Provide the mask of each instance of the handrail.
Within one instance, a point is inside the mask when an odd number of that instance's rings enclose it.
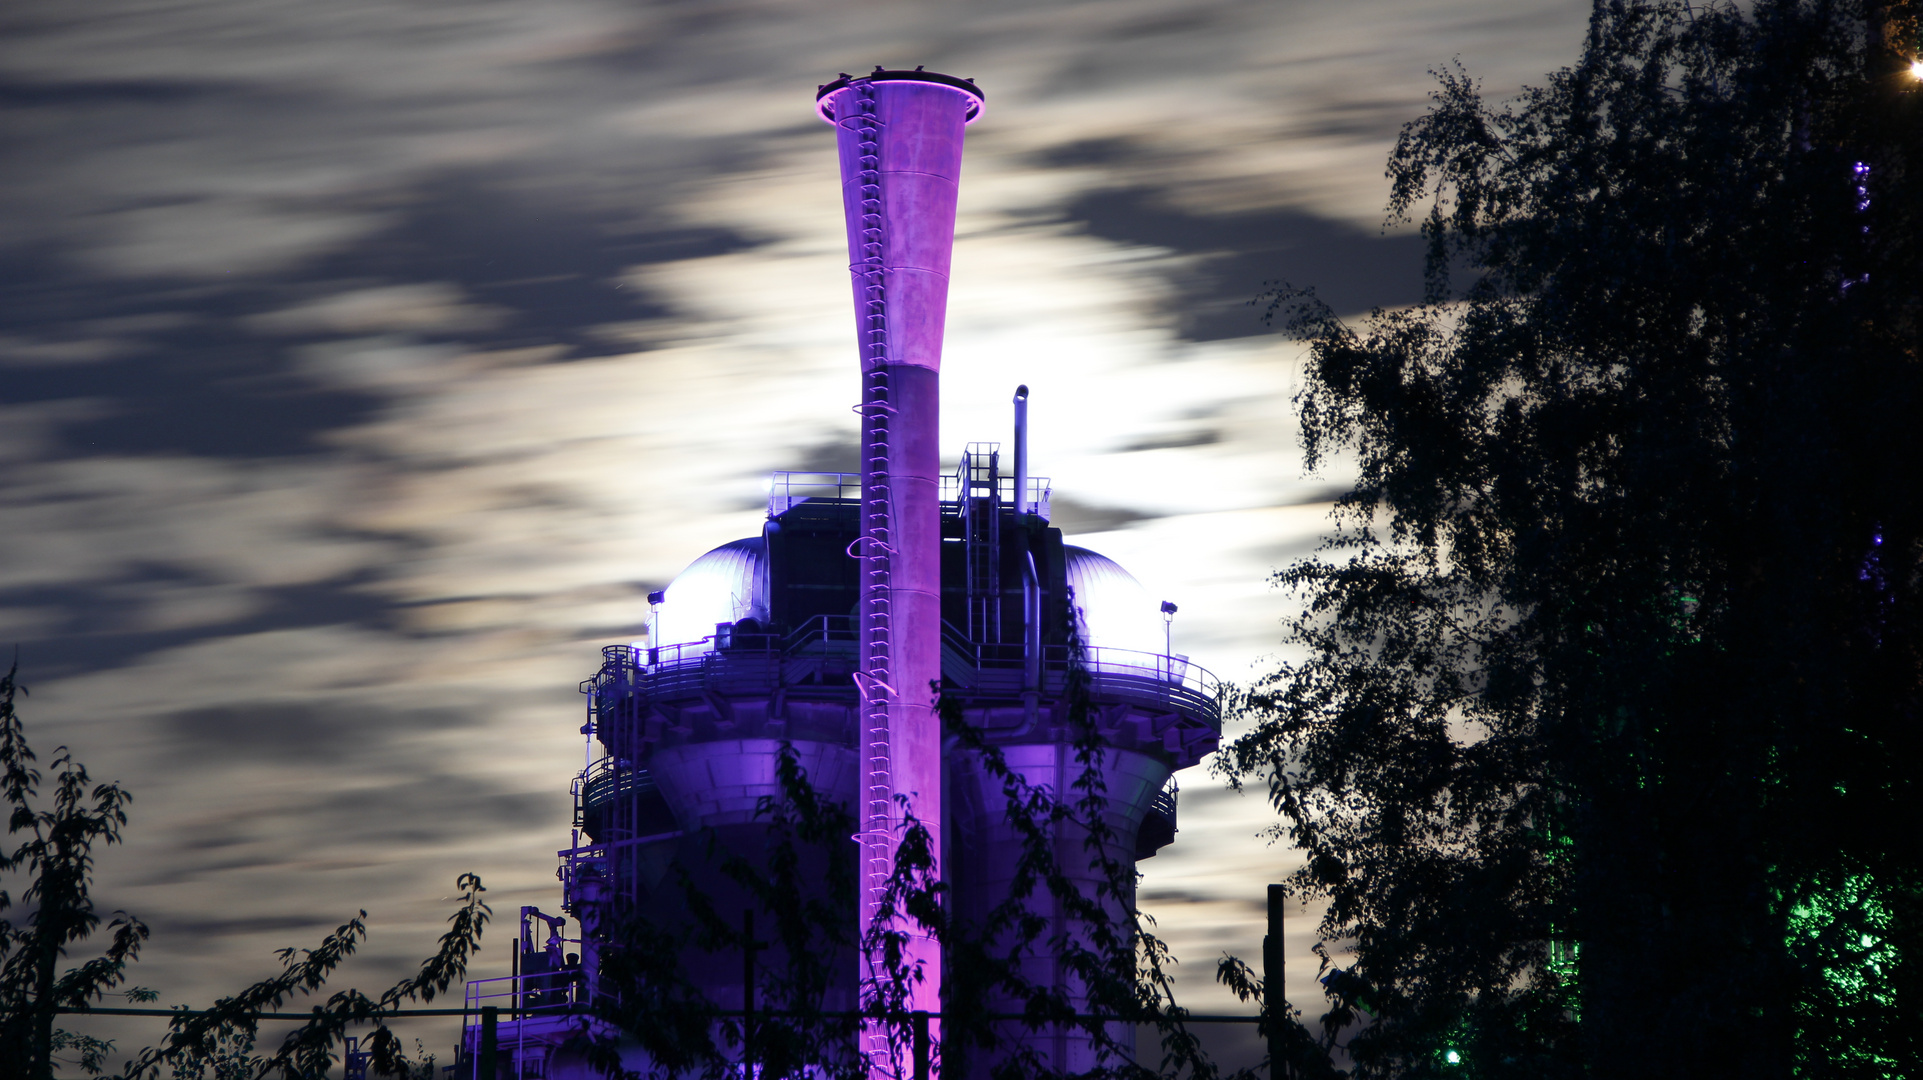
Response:
[[[1168,821],[1171,826],[1176,825],[1179,805],[1179,787],[1172,773],[1164,786],[1152,797],[1148,812],[1156,814]]]
[[[539,1014],[565,1010],[580,1003],[585,969],[574,967],[466,981],[464,999],[465,1011],[479,1010],[485,1003],[507,999],[512,1001],[508,1008],[520,1014]],[[510,985],[486,993],[491,984]]]
[[[861,489],[860,473],[789,471],[778,471],[771,474],[768,484],[767,517],[774,518],[803,503],[821,501],[852,504],[859,500]],[[1034,515],[1044,521],[1049,520],[1052,489],[1051,478],[1032,476],[1027,479],[1028,492],[1025,504]],[[940,501],[943,513],[951,516],[959,512],[964,484],[953,473],[944,473],[941,479]],[[998,493],[1002,506],[1015,505],[1015,476],[1004,475],[997,478]]]
[[[856,632],[850,617],[818,615],[786,635],[726,633],[687,643],[644,648],[630,645],[606,646],[602,671],[581,688],[593,698],[595,710],[638,692],[647,696],[692,695],[740,686],[744,680],[790,685],[807,678],[819,684],[824,673],[844,681],[856,667]],[[1093,693],[1166,707],[1196,716],[1219,732],[1225,685],[1210,672],[1183,656],[1107,646],[1084,646],[1081,663]],[[941,644],[965,666],[950,673],[973,696],[1021,693],[1024,648],[1019,644],[978,644],[944,622]],[[1046,646],[1041,661],[1045,694],[1059,687],[1070,666],[1067,646]]]
[[[1029,476],[1028,481],[1028,496],[1026,503],[1030,513],[1046,522],[1050,517],[1052,482],[1048,477]],[[960,513],[960,501],[967,482],[956,473],[943,473],[940,497],[943,514],[952,516]],[[997,479],[997,495],[1002,506],[1011,507],[1015,504],[1015,476],[1001,474]]]

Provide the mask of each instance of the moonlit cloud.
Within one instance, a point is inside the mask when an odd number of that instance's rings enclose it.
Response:
[[[470,2],[120,2],[83,9],[32,1],[0,15],[0,287],[8,314],[0,329],[0,625],[21,648],[29,729],[137,793],[128,844],[101,859],[103,896],[150,919],[158,931],[137,978],[169,1003],[201,1003],[271,969],[271,947],[307,943],[364,906],[377,938],[349,977],[369,986],[401,975],[431,947],[455,873],[481,871],[500,910],[558,902],[553,852],[567,843],[567,780],[582,762],[580,682],[604,645],[644,633],[647,594],[707,549],[758,530],[767,470],[852,467],[857,388],[832,138],[809,110],[814,86],[841,71],[917,63],[977,79],[990,96],[966,157],[944,375],[943,442],[1006,438],[1012,387],[1032,386],[1035,471],[1054,477],[1058,521],[1179,607],[1175,647],[1230,680],[1272,663],[1288,602],[1265,577],[1315,546],[1344,471],[1304,476],[1289,407],[1300,360],[1247,303],[1271,279],[1314,285],[1345,313],[1418,298],[1420,248],[1406,230],[1382,231],[1386,150],[1454,55],[1499,95],[1573,58],[1587,7],[1567,0],[1384,0],[1358,5],[1108,2],[989,4]],[[1182,958],[1183,988],[1200,1008],[1231,1007],[1210,979],[1216,954],[1258,950],[1263,886],[1294,863],[1257,834],[1273,820],[1258,797],[1229,794],[1200,771],[1185,776],[1179,843],[1147,863],[1142,895]],[[1290,925],[1292,998],[1312,1003],[1311,912]],[[506,961],[497,932],[480,973]]]

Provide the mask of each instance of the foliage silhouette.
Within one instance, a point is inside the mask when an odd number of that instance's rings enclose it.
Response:
[[[1226,772],[1266,784],[1288,837],[1310,856],[1291,887],[1329,902],[1322,937],[1351,943],[1380,1015],[1350,1046],[1362,1076],[1885,1076],[1923,1073],[1917,1016],[1923,870],[1915,829],[1869,827],[1918,820],[1919,688],[1923,686],[1923,443],[1918,440],[1923,94],[1905,68],[1918,46],[1915,4],[1798,0],[1698,6],[1668,0],[1600,0],[1579,60],[1509,107],[1489,107],[1461,69],[1442,71],[1431,112],[1406,127],[1390,160],[1393,221],[1427,210],[1429,302],[1347,327],[1308,291],[1283,286],[1265,299],[1310,350],[1298,406],[1311,463],[1353,452],[1360,474],[1325,551],[1276,575],[1307,602],[1288,637],[1308,653],[1256,686],[1246,705],[1256,727],[1226,751]],[[1465,267],[1476,279],[1459,298],[1449,290]]]
[[[777,1077],[810,1066],[836,1078],[863,1074],[851,1051],[857,1024],[852,1018],[824,1015],[836,978],[835,958],[853,962],[854,865],[846,846],[855,824],[843,808],[822,798],[809,782],[792,746],[784,743],[776,759],[781,798],[762,798],[756,812],[771,826],[760,860],[727,850],[710,833],[706,852],[723,876],[745,890],[759,910],[773,915],[774,942],[785,962],[765,975],[755,1033],[757,1054],[764,1068]],[[679,918],[633,909],[612,913],[598,930],[600,991],[592,1003],[592,1015],[606,1026],[586,1031],[591,1061],[610,1075],[621,1075],[620,1032],[634,1040],[650,1059],[650,1075],[720,1077],[739,1068],[730,1052],[742,1046],[744,1032],[739,1018],[714,1019],[718,1007],[687,976],[684,964],[696,954],[738,955],[747,944],[742,927],[728,919],[685,866],[674,866],[684,906]]]
[[[1009,767],[1002,752],[980,730],[965,723],[958,703],[944,699],[938,708],[954,746],[975,757],[1002,789],[1005,818],[1020,838],[1021,849],[1008,895],[990,908],[981,926],[945,926],[942,935],[951,966],[943,1010],[950,1026],[949,1059],[962,1066],[970,1054],[989,1054],[995,1079],[1072,1076],[1141,1078],[1180,1075],[1206,1080],[1219,1072],[1183,1019],[1187,1011],[1175,1003],[1167,946],[1152,932],[1152,919],[1134,905],[1133,838],[1117,837],[1107,821],[1108,799],[1103,761],[1110,747],[1095,725],[1083,643],[1072,621],[1067,633],[1066,712],[1076,770],[1065,792],[1034,784]],[[1076,1075],[1049,1064],[1030,1040],[1015,1040],[986,1017],[988,1002],[997,998],[1018,1002],[1026,1030],[1066,1029],[1077,1032],[1095,1049],[1097,1067]],[[1162,1058],[1156,1068],[1139,1064],[1116,1028],[1104,1015],[1155,1026]],[[1092,895],[1063,866],[1058,840],[1078,837],[1087,868],[1096,872]],[[1044,985],[1024,976],[1024,961],[1039,954],[1058,958],[1069,981]]]
[[[15,706],[17,667],[0,679],[0,786],[9,806],[9,835],[21,841],[0,857],[0,871],[24,874],[29,882],[17,903],[33,908],[22,925],[0,924],[0,1079],[50,1080],[59,1053],[73,1053],[72,1063],[90,1075],[104,1071],[113,1043],[54,1026],[59,1012],[83,1012],[121,984],[149,934],[146,925],[124,912],[115,912],[108,923],[110,939],[103,953],[63,972],[60,965],[69,948],[89,938],[102,924],[91,899],[94,847],[120,842],[131,795],[114,783],[91,785],[87,770],[60,747],[51,763],[56,783],[50,808],[34,806],[42,780]],[[464,896],[436,953],[416,973],[373,999],[353,989],[337,992],[285,1037],[277,1050],[260,1056],[252,1052],[261,1015],[276,1011],[295,997],[315,994],[365,936],[364,911],[329,935],[317,949],[280,951],[284,970],[197,1015],[177,1015],[162,1046],[144,1049],[123,1070],[127,1080],[159,1078],[164,1067],[176,1078],[203,1076],[210,1067],[218,1080],[277,1075],[289,1080],[320,1077],[337,1061],[333,1051],[353,1027],[375,1025],[364,1041],[376,1074],[406,1077],[432,1075],[432,1059],[412,1061],[383,1021],[409,1001],[429,1002],[463,978],[490,914],[479,877],[464,873],[456,883]],[[155,992],[137,986],[118,992],[133,1002],[154,1001]],[[0,912],[13,908],[12,895],[0,890]]]
[[[412,1060],[386,1022],[409,1001],[429,1003],[462,979],[492,911],[481,896],[486,890],[477,874],[461,874],[455,884],[463,896],[435,955],[422,962],[419,972],[373,998],[355,989],[340,990],[312,1009],[310,1018],[285,1036],[276,1050],[255,1060],[253,1076],[303,1080],[322,1076],[338,1061],[333,1049],[344,1042],[350,1030],[371,1024],[374,1030],[362,1038],[372,1073],[409,1078],[433,1075],[432,1059]],[[220,1061],[236,1042],[251,1044],[257,1039],[260,1016],[278,1011],[297,996],[313,996],[366,937],[365,911],[333,931],[315,949],[280,949],[283,971],[211,1006],[197,1015],[182,1015],[169,1022],[170,1033],[160,1046],[145,1049],[125,1069],[126,1080],[158,1079],[161,1067],[179,1067],[183,1062]]]
[[[17,663],[0,680],[0,788],[8,805],[8,836],[20,840],[0,855],[0,873],[22,873],[30,881],[16,902],[32,909],[22,924],[0,922],[0,1079],[50,1080],[57,1052],[73,1051],[85,1072],[99,1072],[112,1044],[55,1027],[57,1010],[83,1007],[121,985],[149,932],[145,924],[123,912],[114,912],[108,923],[109,940],[102,954],[63,972],[60,965],[69,948],[86,940],[102,925],[90,894],[94,845],[119,843],[131,796],[115,783],[92,785],[87,770],[62,747],[54,751],[52,806],[40,809],[35,803],[43,777],[25,735],[14,701],[27,690],[17,684]],[[151,992],[137,987],[120,993],[135,1001],[152,1000]],[[12,911],[16,900],[0,889],[0,912]]]

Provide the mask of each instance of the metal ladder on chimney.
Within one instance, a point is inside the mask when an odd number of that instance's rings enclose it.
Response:
[[[861,535],[857,543],[862,585],[858,610],[861,654],[856,680],[861,698],[865,798],[861,807],[860,860],[861,929],[866,934],[893,869],[895,815],[890,736],[890,711],[897,694],[893,665],[891,588],[895,515],[889,476],[894,408],[889,369],[884,225],[879,169],[879,123],[874,88],[864,81],[856,81],[856,114],[839,121],[857,130],[859,156],[861,309],[863,473]],[[878,1061],[890,1050],[885,1028],[870,1024],[862,1033],[863,1052]]]

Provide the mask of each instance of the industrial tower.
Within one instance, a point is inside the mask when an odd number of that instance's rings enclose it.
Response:
[[[1214,679],[1167,648],[1168,614],[1115,562],[1069,543],[1049,524],[1050,484],[1027,473],[1026,386],[1016,392],[1012,453],[993,442],[968,443],[953,473],[939,466],[939,370],[964,128],[981,115],[986,98],[971,82],[933,72],[879,70],[819,87],[816,112],[837,130],[862,386],[862,473],[775,473],[762,533],[712,549],[652,597],[647,643],[607,646],[597,674],[585,683],[591,763],[575,781],[575,842],[561,853],[565,916],[523,909],[513,976],[469,984],[469,1006],[501,1005],[505,1016],[491,1038],[504,1077],[598,1076],[564,1043],[580,1030],[600,983],[595,931],[621,912],[673,907],[686,877],[711,892],[720,910],[740,910],[741,888],[712,870],[717,850],[751,860],[764,850],[769,821],[757,808],[782,795],[775,764],[787,746],[817,792],[846,808],[857,824],[858,931],[871,926],[907,812],[928,828],[953,915],[974,920],[1008,893],[1016,852],[999,784],[974,753],[945,740],[933,704],[939,691],[1026,782],[1065,794],[1075,771],[1066,700],[1071,634],[1079,638],[1092,718],[1107,744],[1101,763],[1112,835],[1133,841],[1125,859],[1147,858],[1175,838],[1174,772],[1217,748],[1221,722]],[[906,1007],[939,1014],[943,964],[937,943],[906,925],[908,960],[924,972]],[[752,1006],[741,965],[691,962],[685,972],[722,1011]],[[1009,1032],[1061,1069],[1095,1065],[1087,1039],[1011,1025]],[[855,1010],[866,960],[851,949],[824,1007]],[[872,1027],[857,1047],[885,1074],[886,1038]],[[1046,986],[1066,978],[1052,958],[1038,957],[1026,977]],[[1093,896],[1097,873],[1068,858],[1064,869]],[[465,1044],[473,1061],[484,1034],[470,1023]]]

